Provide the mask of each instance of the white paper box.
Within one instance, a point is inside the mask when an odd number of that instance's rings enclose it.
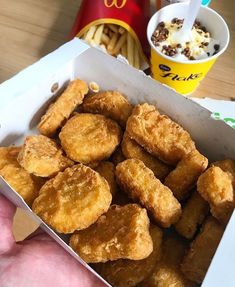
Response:
[[[0,86],[0,146],[9,145],[13,143],[21,143],[24,136],[36,132],[35,126],[54,95],[51,91],[52,84],[57,83],[61,89],[68,81],[78,77],[86,81],[96,81],[102,89],[114,89],[123,92],[133,104],[147,102],[156,105],[159,110],[165,113],[182,125],[189,131],[192,137],[196,142],[198,149],[212,161],[227,158],[235,158],[235,131],[223,122],[213,119],[210,112],[191,100],[181,96],[172,90],[146,76],[141,72],[101,52],[94,48],[90,48],[78,39],[74,39],[43,59]],[[207,287],[234,287],[233,268],[235,260],[235,219],[234,214],[228,226],[202,286]],[[0,176],[0,192],[2,193],[18,206],[28,211],[31,217],[40,223],[42,228],[48,233],[74,257],[84,265],[91,270],[91,268],[76,255],[70,247],[66,245],[66,237],[57,234],[31,212],[19,195],[10,188]]]

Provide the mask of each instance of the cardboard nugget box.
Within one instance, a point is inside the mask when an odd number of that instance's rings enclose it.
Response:
[[[0,146],[22,143],[25,135],[37,133],[36,126],[51,100],[56,96],[53,91],[52,86],[57,83],[60,90],[70,81],[78,77],[88,82],[93,81],[97,82],[102,89],[118,90],[124,93],[133,104],[144,102],[156,105],[158,109],[171,117],[189,131],[199,150],[208,157],[210,161],[235,157],[235,131],[223,122],[212,118],[210,112],[189,99],[181,96],[171,89],[160,84],[141,72],[95,49],[88,46],[78,39],[74,39],[28,68],[0,86]],[[202,286],[207,287],[234,287],[235,237],[235,215],[233,214],[218,248]],[[69,253],[100,278],[67,244],[67,237],[56,233],[31,211],[20,196],[0,177],[0,192],[16,205],[26,210],[33,219]]]

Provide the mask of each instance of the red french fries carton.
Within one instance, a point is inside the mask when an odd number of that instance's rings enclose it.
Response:
[[[84,0],[81,5],[80,9],[77,15],[71,34],[71,38],[76,36],[80,38],[87,32],[89,28],[95,25],[106,24],[115,24],[120,26],[126,29],[131,35],[134,39],[138,48],[140,54],[142,58],[146,61],[146,57],[149,53],[149,45],[147,40],[146,31],[150,13],[150,0],[101,0],[97,1],[91,0]]]

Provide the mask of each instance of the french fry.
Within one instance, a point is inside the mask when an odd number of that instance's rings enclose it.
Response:
[[[109,29],[108,34],[109,37],[112,37],[114,33],[113,31]]]
[[[99,45],[101,41],[101,37],[103,33],[104,25],[99,25],[94,35],[94,42],[98,45]]]
[[[118,27],[117,26],[112,24],[108,24],[109,30],[110,28],[113,32],[118,33]]]
[[[96,31],[97,27],[98,26],[91,26],[88,31],[85,38],[83,39],[88,42],[91,40],[92,40],[93,37]]]
[[[118,54],[121,48],[124,44],[126,41],[127,37],[127,33],[124,33],[124,35],[123,33],[117,42],[116,45],[112,51],[113,54]]]
[[[83,34],[82,39],[84,39],[84,41],[87,35],[88,31],[87,31]]]
[[[107,47],[109,53],[110,52],[114,49],[114,48],[118,39],[118,34],[117,33],[113,33],[113,35]]]
[[[125,43],[121,48],[121,53],[126,59],[127,57],[127,43]]]
[[[92,47],[97,46],[97,45],[93,39],[92,39],[88,42]]]
[[[106,34],[107,34],[109,30],[107,26],[105,24],[104,31],[102,31]]]
[[[134,46],[134,67],[138,69],[140,68],[140,60],[138,48],[136,44]]]
[[[103,33],[101,37],[101,42],[106,45],[108,45],[110,41],[110,39],[107,35]]]
[[[120,26],[118,30],[118,31],[120,34],[124,34],[126,30],[124,30],[126,29]]]
[[[107,52],[106,46],[103,44],[100,45],[100,46],[103,51],[106,52]]]
[[[134,66],[134,41],[131,35],[128,32],[127,39],[127,58],[130,65]]]
[[[140,68],[140,61],[141,59],[139,51],[134,39],[133,38],[124,27],[113,24],[100,24],[102,25],[91,26],[82,37],[84,40],[92,46],[99,46],[104,52],[108,52],[111,55],[116,56],[120,54],[128,60],[129,64],[133,66],[138,69]]]

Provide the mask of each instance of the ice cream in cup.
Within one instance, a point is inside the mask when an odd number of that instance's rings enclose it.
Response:
[[[176,3],[163,8],[154,14],[150,20],[147,30],[147,35],[149,43],[151,47],[151,69],[153,78],[173,88],[178,92],[184,95],[190,94],[196,89],[200,82],[206,75],[213,65],[218,57],[226,50],[229,42],[229,31],[226,23],[222,17],[216,12],[209,7],[201,6],[195,22],[190,34],[190,40],[184,41],[179,41],[178,37],[174,37],[174,34],[181,29],[184,18],[187,12],[188,3]]]

